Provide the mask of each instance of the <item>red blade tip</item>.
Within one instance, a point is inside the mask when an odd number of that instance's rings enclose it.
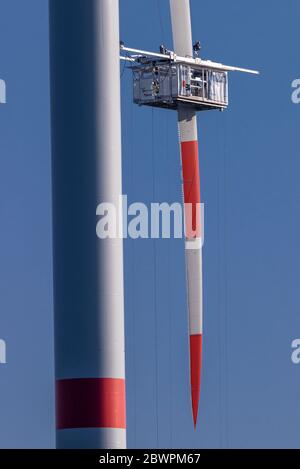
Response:
[[[196,428],[197,423],[198,411],[200,396],[200,384],[201,370],[202,348],[202,334],[196,334],[194,335],[190,335],[190,367],[191,389],[192,410],[193,416],[194,428]]]

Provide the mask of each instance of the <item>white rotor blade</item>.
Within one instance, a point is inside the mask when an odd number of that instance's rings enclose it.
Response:
[[[187,295],[189,322],[190,354],[190,370],[191,396],[194,426],[196,427],[200,394],[200,382],[202,347],[202,271],[201,226],[192,235],[191,225],[186,212],[187,204],[192,204],[194,211],[200,202],[200,185],[198,152],[197,119],[194,109],[183,105],[179,107],[178,113],[181,159],[184,201],[185,205],[185,219],[186,237],[185,252],[187,279]],[[192,57],[193,53],[190,10],[189,0],[170,0],[174,48],[176,55]],[[195,228],[195,220],[192,220],[192,228]]]
[[[190,8],[190,4],[189,0],[170,0],[171,15],[173,35],[174,50],[176,54],[184,57],[187,56],[192,57],[193,53],[192,43],[191,22]]]

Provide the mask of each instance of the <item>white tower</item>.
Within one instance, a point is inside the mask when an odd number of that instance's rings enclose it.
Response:
[[[51,95],[52,122],[54,278],[56,381],[57,433],[57,447],[62,448],[126,448],[123,277],[123,245],[121,239],[98,239],[96,235],[96,208],[101,201],[117,204],[122,193],[121,172],[120,68],[119,61],[119,0],[50,0]]]

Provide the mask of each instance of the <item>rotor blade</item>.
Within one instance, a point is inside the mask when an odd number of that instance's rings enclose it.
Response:
[[[199,220],[200,198],[200,182],[198,148],[197,119],[195,111],[187,106],[180,106],[178,112],[180,144],[185,214],[185,233],[186,237],[185,250],[187,281],[187,294],[189,321],[190,353],[190,376],[192,409],[194,425],[196,428],[200,395],[200,386],[202,351],[202,244],[201,239],[202,233],[201,216]],[[189,0],[170,0],[174,50],[177,55],[192,57],[193,52],[191,26],[190,5]]]
[[[173,37],[174,50],[176,54],[184,57],[187,56],[192,57],[193,55],[192,38],[191,25],[190,4],[190,0],[170,0],[171,16],[172,23]]]
[[[200,395],[200,385],[202,350],[202,248],[203,228],[201,223],[200,204],[200,182],[198,148],[197,125],[195,113],[188,108],[182,107],[178,111],[179,117],[179,128],[183,191],[184,199],[185,229],[185,234],[186,238],[185,247],[188,311],[189,321],[190,355],[190,374],[191,392],[192,410],[194,425],[196,428]]]

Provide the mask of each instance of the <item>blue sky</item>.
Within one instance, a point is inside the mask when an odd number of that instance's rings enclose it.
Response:
[[[299,291],[300,265],[298,203],[300,199],[298,134],[300,107],[291,102],[291,81],[300,77],[299,38],[300,4],[295,0],[271,2],[233,0],[209,2],[192,0],[193,38],[202,40],[203,57],[234,65],[258,68],[262,76],[230,75],[230,109],[225,112],[200,113],[198,120],[202,199],[205,204],[204,288],[204,355],[201,403],[198,429],[194,432],[190,408],[183,240],[125,240],[126,340],[128,447],[218,447],[298,447],[300,368],[291,363],[291,341],[300,336]],[[0,77],[7,82],[7,104],[0,106],[0,289],[0,337],[7,342],[7,365],[0,365],[0,447],[54,447],[52,256],[51,247],[50,134],[47,0],[0,0]],[[123,159],[123,190],[131,201],[181,201],[181,195],[176,113],[135,107],[132,103],[131,72],[125,69],[122,79]],[[162,42],[172,48],[168,0],[121,0],[121,38],[130,46],[154,50]]]

